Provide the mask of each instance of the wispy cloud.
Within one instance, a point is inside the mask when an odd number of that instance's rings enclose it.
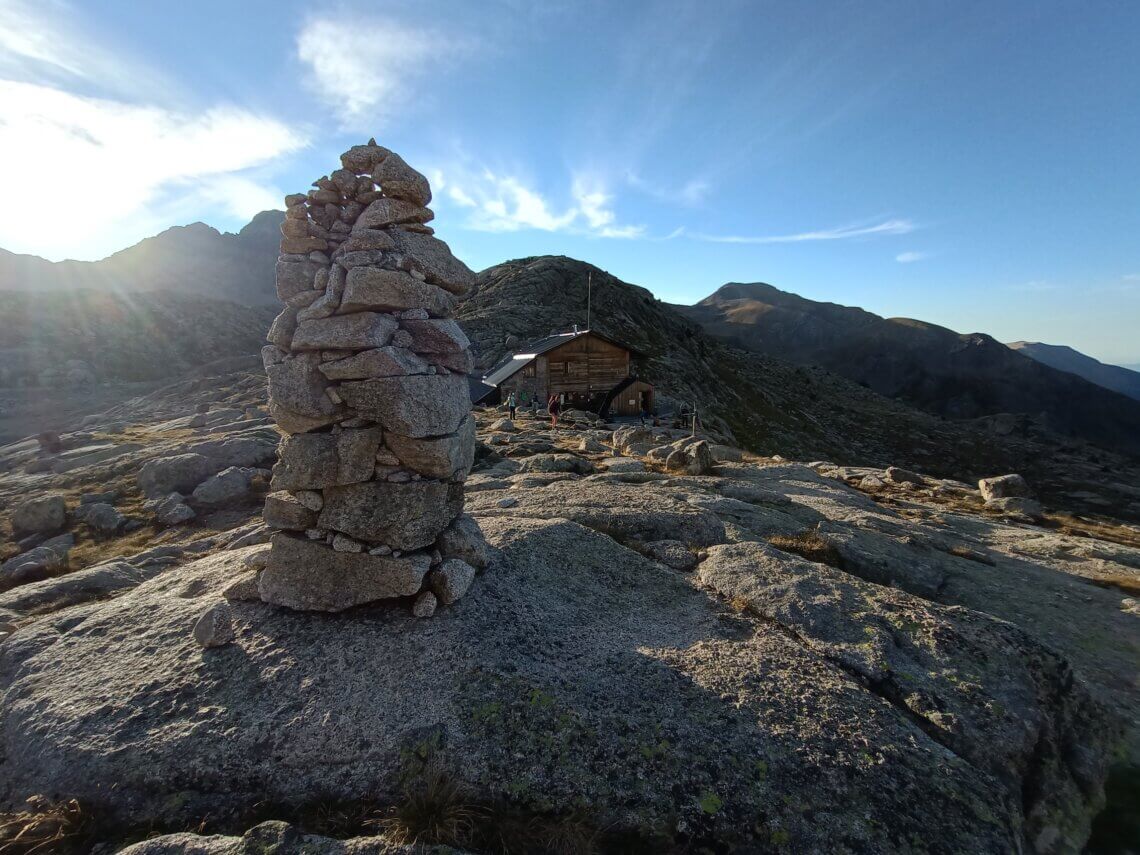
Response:
[[[630,239],[644,236],[644,226],[619,224],[613,207],[614,197],[600,181],[581,175],[573,177],[565,203],[557,204],[516,176],[499,174],[487,169],[471,172],[458,169],[446,173],[439,169],[433,172],[433,186],[455,205],[469,211],[464,226],[472,230],[492,232],[513,232],[527,230],[581,234],[598,237]]]
[[[747,244],[776,244],[823,241],[845,240],[909,234],[917,229],[916,225],[908,219],[891,219],[869,225],[857,224],[821,230],[782,235],[753,236],[713,235],[701,233],[688,233],[692,237],[701,240],[718,243]]]
[[[689,206],[696,206],[703,202],[712,188],[709,182],[702,178],[691,178],[678,185],[667,185],[651,181],[632,171],[627,171],[624,176],[625,183],[659,202]]]
[[[1140,282],[1140,273],[1129,273],[1131,274],[1126,274],[1121,277],[1124,281],[1129,282]]]
[[[390,18],[370,20],[331,14],[327,17],[315,16],[306,21],[296,38],[297,56],[310,70],[309,85],[345,126],[350,127],[366,122],[371,129],[411,103],[420,80],[474,51],[476,44],[473,38],[412,26]]]
[[[164,227],[212,212],[242,218],[279,203],[281,192],[265,179],[264,167],[275,158],[306,145],[304,134],[269,116],[223,102],[204,109],[182,107],[171,92],[161,98],[162,78],[100,44],[96,34],[85,31],[81,14],[58,0],[32,5],[21,0],[0,0],[0,182],[22,204],[0,207],[0,245],[11,250],[53,257],[97,258]],[[44,227],[59,220],[63,211],[67,227]]]
[[[913,263],[927,259],[930,255],[926,252],[914,251],[908,251],[898,254],[895,258],[896,262],[903,264]]]

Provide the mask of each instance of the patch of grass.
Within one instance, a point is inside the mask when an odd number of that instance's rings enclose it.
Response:
[[[837,549],[814,530],[807,530],[794,535],[773,535],[767,538],[769,544],[782,551],[798,555],[810,561],[824,564],[842,570],[842,558]]]
[[[471,844],[480,820],[485,812],[446,772],[437,768],[431,768],[407,786],[400,801],[394,805],[380,818],[369,822],[397,843],[406,844],[428,843],[465,848]]]
[[[46,855],[51,852],[65,855],[89,851],[94,824],[91,818],[76,800],[53,803],[42,797],[34,797],[28,800],[28,808],[23,811],[0,815],[0,855]]]

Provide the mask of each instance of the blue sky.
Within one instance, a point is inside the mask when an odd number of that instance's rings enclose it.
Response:
[[[475,270],[518,256],[554,253],[585,259],[672,302],[694,302],[727,281],[763,281],[806,296],[1014,339],[1067,343],[1106,361],[1140,363],[1140,2],[981,2],[613,3],[504,0],[419,3],[180,2],[0,0],[0,179],[9,196],[0,213],[0,247],[54,258],[99,258],[171,225],[201,220],[228,231],[335,167],[338,152],[373,135],[433,179],[438,234]]]

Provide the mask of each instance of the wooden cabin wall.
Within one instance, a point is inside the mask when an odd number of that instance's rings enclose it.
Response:
[[[629,376],[630,366],[630,354],[628,350],[593,336],[582,336],[537,357],[537,374],[545,377],[550,394],[599,392],[608,390]]]
[[[644,401],[646,411],[652,412],[654,407],[653,392],[653,385],[639,380],[632,383],[626,388],[619,392],[612,402],[610,412],[615,415],[622,416],[638,416],[642,411]]]

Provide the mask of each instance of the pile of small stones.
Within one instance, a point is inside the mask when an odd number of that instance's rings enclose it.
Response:
[[[337,611],[382,598],[411,597],[416,616],[427,616],[464,595],[484,557],[476,525],[462,514],[464,482],[472,464],[475,436],[466,375],[474,368],[468,340],[453,318],[456,301],[474,283],[474,274],[433,234],[430,183],[399,156],[371,140],[341,155],[342,168],[318,180],[307,194],[289,195],[276,274],[277,294],[287,305],[273,323],[262,355],[268,376],[270,412],[284,433],[264,518],[275,534],[256,588],[261,600],[299,610]]]

